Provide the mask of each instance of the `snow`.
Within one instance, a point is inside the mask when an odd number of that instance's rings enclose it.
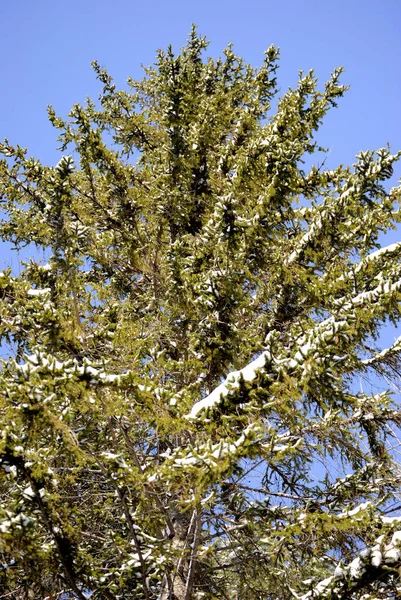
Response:
[[[346,572],[342,566],[338,564],[334,572],[334,578],[342,577]]]
[[[273,447],[273,452],[283,452],[287,450],[287,449],[291,447],[292,446],[280,444],[278,444]]]
[[[312,240],[316,233],[321,229],[322,225],[321,216],[316,222],[311,225],[309,229],[304,235],[299,242],[298,246],[290,255],[286,260],[285,263],[286,266],[289,266],[297,259],[308,244],[310,240]]]
[[[353,509],[348,511],[344,511],[344,512],[338,514],[337,517],[342,518],[350,517],[358,515],[361,512],[365,511],[370,507],[372,506],[372,503],[368,501],[369,502],[362,503],[357,506]]]
[[[379,567],[382,562],[383,556],[380,550],[380,547],[376,547],[372,549],[371,558],[371,564],[376,567]]]
[[[245,366],[243,369],[229,373],[223,383],[214,389],[208,396],[194,404],[189,414],[185,415],[185,418],[190,419],[194,419],[198,418],[199,413],[213,407],[219,403],[222,397],[226,397],[233,388],[238,388],[241,380],[242,379],[247,382],[253,381],[257,376],[257,374],[265,365],[271,359],[271,355],[269,351],[265,351],[258,357]]]
[[[5,473],[11,473],[15,478],[17,475],[17,469],[15,465],[10,465],[3,463],[1,464],[2,468]]]
[[[35,493],[32,488],[33,487],[29,486],[23,490],[23,495],[28,498],[33,498],[35,497]]]
[[[383,524],[393,524],[399,522],[401,522],[401,516],[395,517],[389,517],[381,516],[380,519],[381,520]]]
[[[34,523],[34,519],[28,516],[21,512],[21,513],[10,519],[0,522],[0,533],[9,533],[12,528],[22,529],[22,528],[26,527],[32,523]]]
[[[347,567],[341,563],[335,568],[334,575],[323,580],[316,585],[314,589],[299,597],[298,600],[305,600],[329,597],[335,597],[336,592],[341,590],[336,586],[347,583],[350,578],[351,587],[356,587],[359,581],[363,576],[369,564],[378,569],[383,563],[387,566],[392,565],[397,565],[401,559],[401,531],[396,531],[393,535],[390,542],[386,545],[384,543],[385,536],[383,535],[376,539],[375,545],[370,548],[365,548]]]
[[[349,564],[348,569],[349,574],[350,572],[351,579],[359,579],[362,575],[364,571],[363,564],[363,563],[360,557],[357,557]]]
[[[174,462],[175,466],[182,467],[189,466],[197,464],[199,461],[198,457],[192,456],[188,456],[190,457],[180,458],[176,458]]]
[[[298,242],[298,244],[296,248],[285,261],[285,265],[289,266],[294,263],[308,245],[319,233],[322,230],[325,220],[341,210],[341,209],[348,197],[353,195],[359,191],[357,185],[352,185],[341,193],[338,198],[335,199],[335,206],[323,205],[317,215],[316,219]]]
[[[384,558],[384,562],[387,563],[394,563],[399,561],[401,553],[399,549],[393,547],[389,549],[385,552]]]
[[[241,436],[235,442],[229,442],[222,440],[216,444],[212,444],[208,442],[187,449],[179,448],[166,458],[165,464],[177,469],[182,469],[202,465],[206,465],[212,469],[218,466],[218,462],[231,456],[236,461],[243,446],[248,443],[252,444],[254,440],[260,436],[261,430],[260,425],[254,423],[245,428]],[[154,473],[147,479],[150,483],[154,482],[159,478],[159,473]]]
[[[391,543],[394,545],[396,544],[400,544],[401,546],[401,531],[397,531],[393,534]]]
[[[318,583],[318,584],[316,587],[316,591],[319,593],[324,591],[332,581],[333,579],[333,577],[328,577],[330,578],[327,578]]]
[[[373,252],[365,257],[365,260],[369,261],[377,259],[380,256],[384,254],[391,253],[392,253],[398,250],[401,250],[401,242],[396,242],[394,243],[389,245],[385,247],[383,247]]]
[[[334,301],[335,305],[340,306],[344,311],[354,306],[355,307],[362,306],[368,303],[376,302],[381,296],[390,294],[398,291],[401,287],[401,279],[394,282],[388,280],[386,281],[381,281],[379,285],[374,289],[362,292],[358,294],[350,300],[343,297]]]
[[[46,288],[38,289],[40,288],[33,289],[33,288],[27,291],[29,296],[41,296],[47,294],[51,292],[51,290],[50,288]]]
[[[259,371],[269,364],[273,372],[277,373],[285,371],[290,372],[297,370],[303,371],[302,377],[309,378],[313,372],[313,365],[306,363],[307,359],[312,358],[323,361],[333,358],[330,352],[326,357],[321,355],[322,346],[327,346],[337,334],[346,336],[349,326],[348,321],[343,318],[337,320],[332,316],[318,324],[300,339],[294,356],[273,357],[271,349],[264,350],[261,355],[252,361],[240,370],[229,373],[224,381],[207,396],[193,405],[191,412],[185,415],[187,419],[194,420],[199,418],[200,413],[216,406],[222,399],[239,387],[241,379],[247,382],[251,382],[256,378]],[[265,340],[271,344],[274,338],[278,335],[278,331],[272,330]],[[336,360],[343,358],[336,355]],[[289,347],[288,352],[294,351]]]
[[[117,459],[121,457],[119,456],[121,455],[113,453],[109,452],[102,452],[101,455],[105,458],[111,460]]]
[[[368,359],[363,360],[362,363],[366,365],[369,365],[375,362],[379,361],[384,358],[390,353],[397,352],[401,349],[401,336],[399,336],[392,345],[388,348],[383,349],[382,351],[376,354]]]
[[[45,355],[42,352],[38,351],[26,356],[26,362],[22,364],[16,364],[16,369],[22,373],[27,379],[30,374],[40,369],[46,369],[52,373],[59,373],[64,377],[71,378],[75,375],[79,375],[83,376],[90,375],[92,384],[98,382],[108,384],[119,383],[122,377],[126,376],[130,373],[116,374],[108,373],[102,368],[96,368],[89,364],[89,361],[84,360],[84,364],[79,364],[75,359],[62,362],[53,356]],[[141,390],[141,385],[137,387]]]

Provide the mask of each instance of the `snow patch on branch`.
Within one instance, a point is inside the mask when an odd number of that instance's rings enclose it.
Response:
[[[218,386],[207,396],[198,402],[194,404],[190,413],[184,416],[188,419],[196,419],[200,412],[216,405],[234,389],[239,387],[241,380],[249,382],[254,380],[259,372],[271,358],[270,352],[265,351],[257,358],[246,365],[243,369],[229,373],[223,383]]]
[[[401,352],[401,334],[390,347],[384,349],[378,353],[368,359],[363,360],[361,364],[370,365],[379,362],[385,359],[389,355],[399,353]]]
[[[52,291],[51,290],[50,288],[32,288],[28,290],[27,294],[30,296],[43,296],[48,294]]]
[[[356,270],[357,272],[362,267],[364,260],[369,262],[375,260],[381,256],[385,254],[391,254],[396,252],[401,249],[401,242],[397,242],[381,248],[371,253],[365,257],[363,261],[359,264]]]
[[[246,365],[243,369],[229,373],[223,383],[218,386],[207,396],[194,404],[191,411],[184,417],[190,420],[195,420],[199,418],[200,413],[217,406],[221,400],[238,389],[241,381],[250,382],[255,380],[259,372],[269,365],[271,369],[271,373],[276,374],[284,371],[289,372],[301,371],[307,377],[315,368],[306,361],[310,358],[314,358],[316,362],[324,360],[321,355],[321,348],[330,344],[336,336],[341,337],[348,336],[347,332],[350,327],[345,319],[336,321],[333,316],[319,323],[312,330],[302,337],[297,346],[293,357],[289,356],[274,357],[272,353],[272,341],[278,334],[277,330],[270,332],[268,338],[270,347],[257,358]],[[347,357],[334,355],[330,357],[336,362],[340,362]],[[289,349],[290,352],[295,350]]]
[[[394,282],[388,281],[381,281],[379,285],[372,290],[365,291],[358,294],[350,300],[344,297],[335,300],[334,304],[345,310],[355,307],[365,306],[365,304],[377,302],[380,297],[389,295],[400,290],[401,288],[401,279]]]
[[[357,587],[362,579],[370,568],[390,567],[398,565],[401,560],[401,531],[396,531],[388,544],[384,545],[384,534],[377,539],[375,545],[370,548],[365,548],[352,562],[345,566],[340,563],[336,568],[333,575],[321,581],[311,590],[301,596],[296,596],[298,600],[305,600],[322,598],[332,598],[342,597],[342,590]]]
[[[271,350],[267,348],[261,355],[249,363],[241,370],[230,372],[222,384],[217,387],[207,396],[193,405],[191,412],[184,416],[190,420],[197,419],[201,412],[214,407],[233,390],[239,387],[241,381],[250,382],[254,380],[259,372],[265,367],[265,365],[273,360]],[[266,340],[270,345],[277,332],[270,332]]]
[[[285,262],[285,266],[291,266],[301,255],[307,247],[309,243],[318,237],[329,218],[337,213],[348,199],[356,194],[360,193],[360,189],[357,184],[355,184],[342,191],[338,198],[335,199],[335,205],[333,206],[329,204],[321,208],[316,219],[298,242],[296,249],[288,257]]]
[[[222,440],[215,444],[208,442],[187,449],[179,448],[172,453],[168,452],[162,455],[166,460],[163,466],[178,471],[185,469],[189,470],[193,468],[197,469],[201,466],[205,466],[212,470],[221,468],[221,463],[227,459],[234,461],[245,454],[247,448],[261,440],[263,433],[259,424],[254,423],[246,427],[240,437],[234,441],[228,441]],[[148,479],[148,483],[152,483],[164,476],[160,471],[152,474]]]
[[[21,530],[27,527],[35,522],[33,518],[28,516],[21,512],[17,515],[1,522],[0,523],[0,533],[6,534],[11,533],[13,529]]]

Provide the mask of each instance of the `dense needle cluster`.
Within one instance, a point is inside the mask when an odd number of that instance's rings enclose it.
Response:
[[[300,73],[298,85],[276,101],[278,50],[270,46],[258,70],[244,63],[229,46],[217,60],[203,58],[207,43],[194,29],[180,54],[161,50],[141,81],[129,80],[129,91],[120,91],[97,62],[92,65],[103,87],[98,103],[75,104],[66,121],[49,108],[50,122],[59,129],[62,157],[55,167],[44,165],[7,140],[0,144],[0,178],[1,238],[20,246],[32,243],[49,258],[26,262],[18,276],[9,269],[0,273],[0,331],[3,353],[0,375],[0,598],[143,600],[371,600],[400,596],[401,518],[397,512],[401,475],[393,454],[401,413],[388,389],[400,375],[401,338],[385,350],[377,344],[382,325],[400,320],[401,280],[401,242],[381,248],[377,239],[398,224],[401,188],[386,185],[401,154],[392,155],[387,148],[360,153],[353,166],[327,170],[315,135],[326,114],[346,91],[337,68],[323,87],[312,73]],[[374,395],[363,382],[370,380],[378,387]]]

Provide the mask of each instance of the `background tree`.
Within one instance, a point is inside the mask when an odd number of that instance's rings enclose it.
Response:
[[[2,341],[9,350],[0,372],[0,507],[1,597],[34,598],[86,597],[114,599],[228,599],[391,598],[400,593],[401,531],[397,514],[400,475],[392,452],[401,415],[386,387],[399,376],[401,340],[384,350],[377,346],[382,325],[400,320],[401,242],[380,249],[379,236],[398,225],[400,188],[385,188],[400,154],[392,155],[388,149],[360,153],[353,168],[327,169],[308,155],[324,152],[313,138],[327,112],[345,92],[338,68],[320,92],[313,72],[300,74],[298,86],[278,100],[276,113],[269,112],[276,94],[277,49],[270,47],[259,70],[244,64],[229,45],[219,60],[202,59],[207,43],[194,29],[180,55],[161,51],[141,81],[129,80],[130,92],[118,91],[108,73],[95,62],[93,66],[103,87],[98,104],[75,105],[66,122],[49,107],[49,119],[60,131],[62,158],[55,167],[45,166],[8,141],[1,144],[1,237],[19,246],[33,243],[48,255],[47,265],[32,258],[17,277],[10,270],[0,273]],[[385,380],[379,393],[356,392],[355,379],[371,373]]]

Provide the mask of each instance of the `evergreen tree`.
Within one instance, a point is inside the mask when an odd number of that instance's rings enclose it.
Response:
[[[380,248],[379,235],[397,227],[401,188],[385,186],[401,153],[392,155],[388,148],[360,153],[352,168],[326,169],[315,135],[324,117],[345,92],[338,68],[321,89],[313,73],[300,73],[298,85],[279,99],[273,115],[278,50],[270,46],[258,70],[244,63],[229,45],[219,60],[203,59],[207,43],[194,29],[179,55],[161,51],[141,81],[129,80],[129,91],[118,91],[109,74],[96,63],[92,64],[103,89],[98,103],[75,104],[66,121],[49,108],[50,121],[59,131],[62,156],[56,167],[46,166],[6,140],[0,146],[1,237],[19,247],[32,243],[45,252],[49,260],[30,259],[17,277],[10,269],[0,273],[0,332],[4,350],[0,378],[0,598],[71,598],[161,600],[284,600],[396,598],[401,594],[401,517],[396,516],[401,474],[393,456],[401,414],[389,391],[400,373],[401,337],[390,348],[380,349],[379,337],[383,324],[399,322],[401,291],[401,242]],[[371,377],[382,388],[376,394],[361,392],[354,382]]]

